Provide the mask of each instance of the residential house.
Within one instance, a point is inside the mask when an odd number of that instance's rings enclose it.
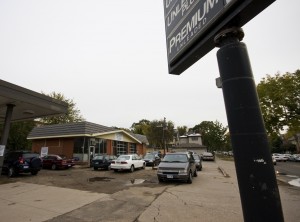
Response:
[[[193,151],[198,153],[199,154],[203,153],[203,152],[207,151],[207,147],[202,144],[202,136],[201,134],[192,132],[185,135],[179,136],[178,135],[176,141],[174,144],[172,148],[173,151]]]

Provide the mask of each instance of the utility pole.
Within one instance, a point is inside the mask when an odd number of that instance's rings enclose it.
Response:
[[[165,137],[165,133],[164,133],[166,129],[166,119],[164,116],[163,127],[163,141],[164,155],[166,152],[166,144]],[[168,153],[168,149],[167,147],[167,151]]]

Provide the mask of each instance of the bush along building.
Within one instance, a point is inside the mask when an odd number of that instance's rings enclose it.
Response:
[[[121,154],[136,153],[143,156],[146,152],[146,147],[148,143],[146,136],[138,134],[134,134],[130,132],[85,121],[83,122],[70,123],[64,124],[46,125],[35,127],[29,134],[27,138],[32,141],[32,151],[40,153],[45,150],[46,150],[48,154],[54,154],[63,155],[69,158],[76,158],[81,161],[85,162],[85,161],[89,162],[92,157],[98,154],[120,155]]]

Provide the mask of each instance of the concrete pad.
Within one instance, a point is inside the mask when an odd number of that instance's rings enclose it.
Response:
[[[0,185],[0,215],[1,221],[11,222],[20,221],[25,221],[38,222],[47,220],[81,207],[97,200],[105,198],[109,195],[71,189],[54,187],[27,183],[18,182],[16,183],[12,183]]]
[[[242,207],[241,207],[239,191],[235,174],[235,170],[232,163],[228,167],[225,163],[225,167],[231,177],[224,177],[222,173],[217,171],[217,163],[213,162],[211,163],[203,163],[204,166],[202,171],[198,172],[198,177],[193,178],[193,184],[187,184],[183,183],[176,186],[167,188],[165,192],[161,195],[139,216],[138,221],[141,222],[155,221],[159,222],[174,221],[204,221],[208,222],[223,221],[238,222],[243,221]]]

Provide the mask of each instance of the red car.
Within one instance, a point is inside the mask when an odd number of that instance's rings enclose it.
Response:
[[[42,159],[42,162],[43,168],[51,168],[52,170],[61,169],[67,169],[75,165],[74,160],[63,157],[59,155],[55,155],[51,154],[51,155],[44,156]]]

